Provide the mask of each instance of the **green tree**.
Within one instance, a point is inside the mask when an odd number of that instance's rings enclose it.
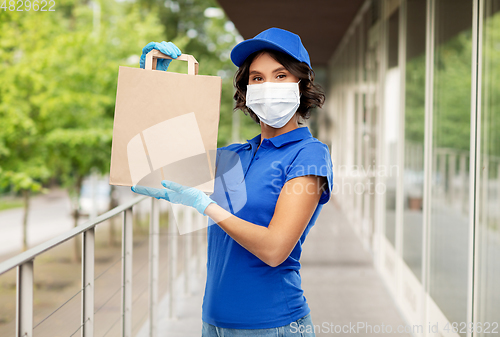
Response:
[[[471,30],[466,30],[437,46],[435,58],[434,83],[434,115],[433,119],[434,139],[435,137],[433,146],[440,148],[450,148],[460,150],[469,151],[470,147],[470,115],[471,93],[471,66],[472,44],[472,34]]]
[[[57,36],[51,43],[50,53],[46,53],[45,61],[48,68],[53,70],[56,78],[47,89],[42,100],[41,114],[44,118],[40,122],[49,126],[46,131],[45,145],[50,154],[49,166],[68,190],[72,199],[74,225],[77,225],[80,217],[79,202],[83,179],[94,170],[103,173],[109,172],[109,165],[118,67],[127,63],[130,57],[137,54],[137,50],[149,40],[159,38],[161,32],[157,21],[153,14],[142,17],[137,6],[129,8],[115,3],[114,7],[107,3],[100,8],[100,20],[96,25],[93,7],[76,5],[69,14],[69,22],[64,33]],[[79,253],[79,248],[75,244],[75,258]],[[137,66],[137,58],[132,58],[133,63]]]
[[[405,131],[405,140],[418,144],[423,144],[424,140],[425,100],[425,55],[420,55],[406,62],[406,84]]]
[[[500,98],[498,94],[500,90],[500,84],[497,79],[496,75],[500,74],[500,50],[499,46],[500,40],[500,14],[497,13],[485,20],[484,35],[483,39],[484,43],[483,48],[483,65],[484,69],[482,77],[483,82],[482,87],[482,101],[481,116],[482,120],[481,141],[481,150],[484,156],[491,156],[490,162],[496,161],[498,163],[500,160],[500,134],[498,131],[500,127]],[[490,178],[498,177],[500,171],[495,173],[496,169],[490,168]]]
[[[434,63],[434,94],[433,121],[434,135],[433,146],[439,148],[449,148],[460,150],[469,151],[470,145],[470,119],[471,75],[471,31],[464,31],[449,40],[437,45]],[[421,55],[407,62],[406,69],[406,113],[405,138],[409,141],[422,144],[424,139],[425,93],[425,55]]]
[[[43,184],[51,178],[67,188],[72,198],[74,223],[78,223],[79,216],[78,203],[83,178],[93,170],[103,173],[109,171],[110,145],[114,113],[118,67],[125,65],[138,67],[141,50],[150,41],[173,41],[185,53],[193,54],[200,63],[200,74],[222,76],[223,82],[218,146],[224,146],[230,142],[234,114],[233,109],[233,93],[232,78],[236,69],[229,59],[230,51],[239,39],[239,35],[214,0],[149,1],[129,2],[60,0],[54,13],[0,11],[0,117],[2,121],[0,132],[0,183],[4,190],[22,191],[25,196],[25,219],[27,219],[30,192],[42,190]],[[241,135],[245,140],[254,136],[261,130],[257,124],[248,117],[242,119]],[[182,62],[173,62],[169,71],[186,72]]]
[[[63,1],[61,11],[49,13],[33,12],[19,14],[15,12],[0,12],[0,44],[0,72],[2,79],[0,86],[0,116],[3,120],[0,134],[1,184],[16,191],[21,190],[26,197],[25,219],[27,219],[29,192],[40,190],[43,182],[52,176],[68,188],[72,199],[74,222],[76,226],[79,216],[78,203],[82,179],[94,169],[104,173],[109,170],[110,151],[118,66],[127,64],[133,55],[132,62],[137,66],[138,52],[146,42],[161,38],[161,29],[154,15],[142,15],[138,7],[106,2],[101,7],[98,21],[93,7],[77,2]]]
[[[33,35],[21,34],[24,30],[28,31],[37,26],[33,16],[22,17],[20,13],[1,11],[0,16],[0,79],[0,118],[2,125],[0,132],[0,187],[22,193],[24,206],[23,217],[23,250],[27,250],[27,227],[30,199],[31,193],[42,191],[42,185],[50,176],[50,171],[46,164],[47,152],[43,146],[43,134],[37,122],[40,109],[36,96],[43,90],[44,81],[40,74],[41,64],[34,61],[32,44],[35,39],[47,39],[52,33],[54,22],[49,19],[47,24],[35,31]]]

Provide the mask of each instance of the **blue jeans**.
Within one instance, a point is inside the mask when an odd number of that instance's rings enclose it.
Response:
[[[307,315],[287,325],[275,328],[259,329],[241,329],[221,328],[205,322],[203,320],[202,331],[202,337],[242,337],[247,336],[270,337],[315,337],[314,328],[310,314]]]

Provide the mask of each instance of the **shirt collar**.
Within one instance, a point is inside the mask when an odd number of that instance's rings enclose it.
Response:
[[[312,137],[308,127],[299,127],[286,133],[267,139],[276,147],[280,147],[289,143],[302,140],[306,138]],[[261,133],[255,137],[246,141],[253,147],[259,145],[261,140]]]

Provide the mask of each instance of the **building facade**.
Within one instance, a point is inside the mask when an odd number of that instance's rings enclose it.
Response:
[[[319,123],[319,137],[330,144],[336,171],[337,202],[342,206],[366,248],[373,252],[375,264],[390,292],[409,324],[422,325],[425,331],[415,335],[486,336],[494,330],[499,332],[500,308],[500,123],[499,89],[497,80],[500,75],[500,1],[445,0],[427,1],[420,0],[388,1],[365,2],[328,64],[328,106],[323,117],[329,122]],[[440,333],[434,333],[436,325]]]
[[[500,32],[500,0],[416,0],[312,1],[308,3],[291,0],[286,13],[277,11],[278,1],[255,1],[245,4],[219,0],[220,4],[245,38],[250,38],[262,30],[274,26],[294,31],[301,36],[327,93],[326,105],[312,122],[317,137],[330,146],[335,172],[335,202],[344,210],[365,248],[372,252],[375,265],[408,324],[422,326],[421,331],[413,331],[415,336],[485,336],[500,332],[500,178],[500,93]],[[300,13],[308,17],[307,21],[300,20]],[[325,63],[325,51],[330,55]],[[335,40],[340,29],[343,33]]]

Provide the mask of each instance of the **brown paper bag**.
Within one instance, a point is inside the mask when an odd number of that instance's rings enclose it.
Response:
[[[221,77],[198,75],[198,63],[193,56],[182,54],[177,60],[188,61],[188,74],[155,71],[157,58],[170,58],[156,50],[147,53],[145,69],[119,67],[112,145],[110,176],[110,184],[126,186],[140,185],[151,187],[162,188],[161,179],[171,180],[183,185],[198,188],[205,192],[212,193],[214,183],[215,156],[217,149],[217,139],[220,111]]]

